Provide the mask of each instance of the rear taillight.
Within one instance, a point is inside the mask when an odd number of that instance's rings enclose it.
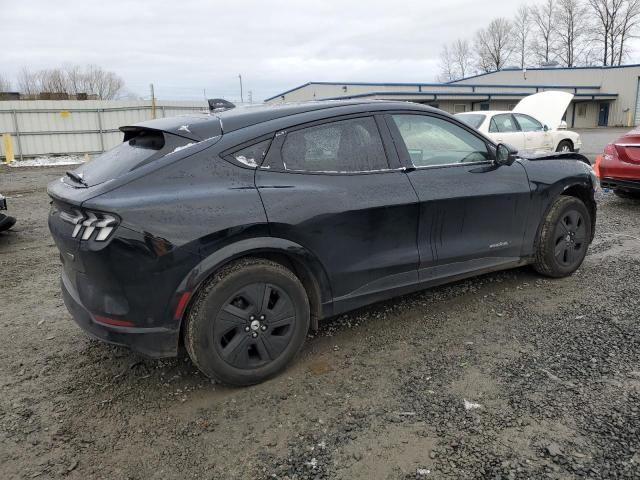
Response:
[[[619,157],[618,152],[614,144],[610,143],[605,146],[602,160],[609,161],[620,161]]]
[[[60,218],[65,221],[75,226],[72,233],[72,237],[84,240],[90,240],[93,236],[93,240],[101,242],[107,240],[118,224],[118,219],[113,215],[97,212],[75,209],[72,213],[64,212],[60,212]]]

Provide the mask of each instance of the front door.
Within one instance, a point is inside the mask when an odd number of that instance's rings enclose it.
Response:
[[[519,151],[525,150],[525,137],[518,124],[514,119],[513,115],[509,113],[497,114],[492,117],[489,124],[489,128],[490,138],[497,143],[503,143],[508,144],[514,147]]]
[[[389,165],[381,134],[389,135],[383,119],[371,115],[337,119],[298,126],[276,134],[263,165],[256,171],[256,184],[262,198],[272,235],[296,242],[315,255],[325,269],[330,281],[335,307],[345,311],[354,300],[394,287],[417,283],[419,258],[416,240],[419,214],[418,199],[405,173],[401,171],[395,151],[391,152],[394,169]]]
[[[601,103],[600,102],[599,107],[598,126],[604,127],[608,126],[609,108],[609,103]]]
[[[420,254],[420,279],[427,281],[458,274],[463,274],[517,262],[522,254],[524,232],[528,214],[530,191],[528,179],[524,167],[517,162],[510,166],[497,167],[491,159],[493,155],[491,148],[476,132],[447,118],[425,114],[396,113],[388,115],[387,121],[396,140],[400,157],[410,170],[408,176],[420,199],[420,221],[418,239]]]
[[[515,113],[514,116],[524,134],[525,140],[525,150],[529,152],[546,151],[553,151],[554,147],[552,135],[549,132],[547,127],[534,118],[528,115],[520,113]]]

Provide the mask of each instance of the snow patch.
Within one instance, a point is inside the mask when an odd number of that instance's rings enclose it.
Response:
[[[246,156],[242,155],[236,155],[235,158],[237,161],[247,166],[254,168],[256,168],[258,165],[254,158],[247,158]]]
[[[176,147],[173,151],[170,152],[166,155],[170,155],[178,152],[189,147],[197,144],[199,142],[193,142],[185,145]]]
[[[75,165],[85,163],[81,156],[66,156],[42,156],[26,160],[18,160],[10,163],[9,166],[18,168],[21,167],[30,167],[53,166]]]
[[[464,406],[466,410],[470,410],[477,409],[482,407],[482,405],[478,403],[470,402],[465,399],[464,400]]]
[[[189,129],[189,125],[183,125],[178,128],[178,131],[184,131],[190,133],[192,132]]]

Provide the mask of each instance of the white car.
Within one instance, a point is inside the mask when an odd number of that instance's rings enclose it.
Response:
[[[545,91],[523,98],[512,111],[477,111],[455,114],[456,118],[475,128],[495,142],[509,144],[514,147],[520,152],[578,152],[582,146],[580,135],[575,132],[566,130],[566,123],[561,119],[573,97],[570,93],[558,91]]]

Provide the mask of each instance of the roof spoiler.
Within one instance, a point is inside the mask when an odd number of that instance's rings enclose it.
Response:
[[[211,113],[215,113],[224,111],[232,109],[236,107],[236,105],[226,100],[218,98],[213,99],[208,99],[209,110]]]

